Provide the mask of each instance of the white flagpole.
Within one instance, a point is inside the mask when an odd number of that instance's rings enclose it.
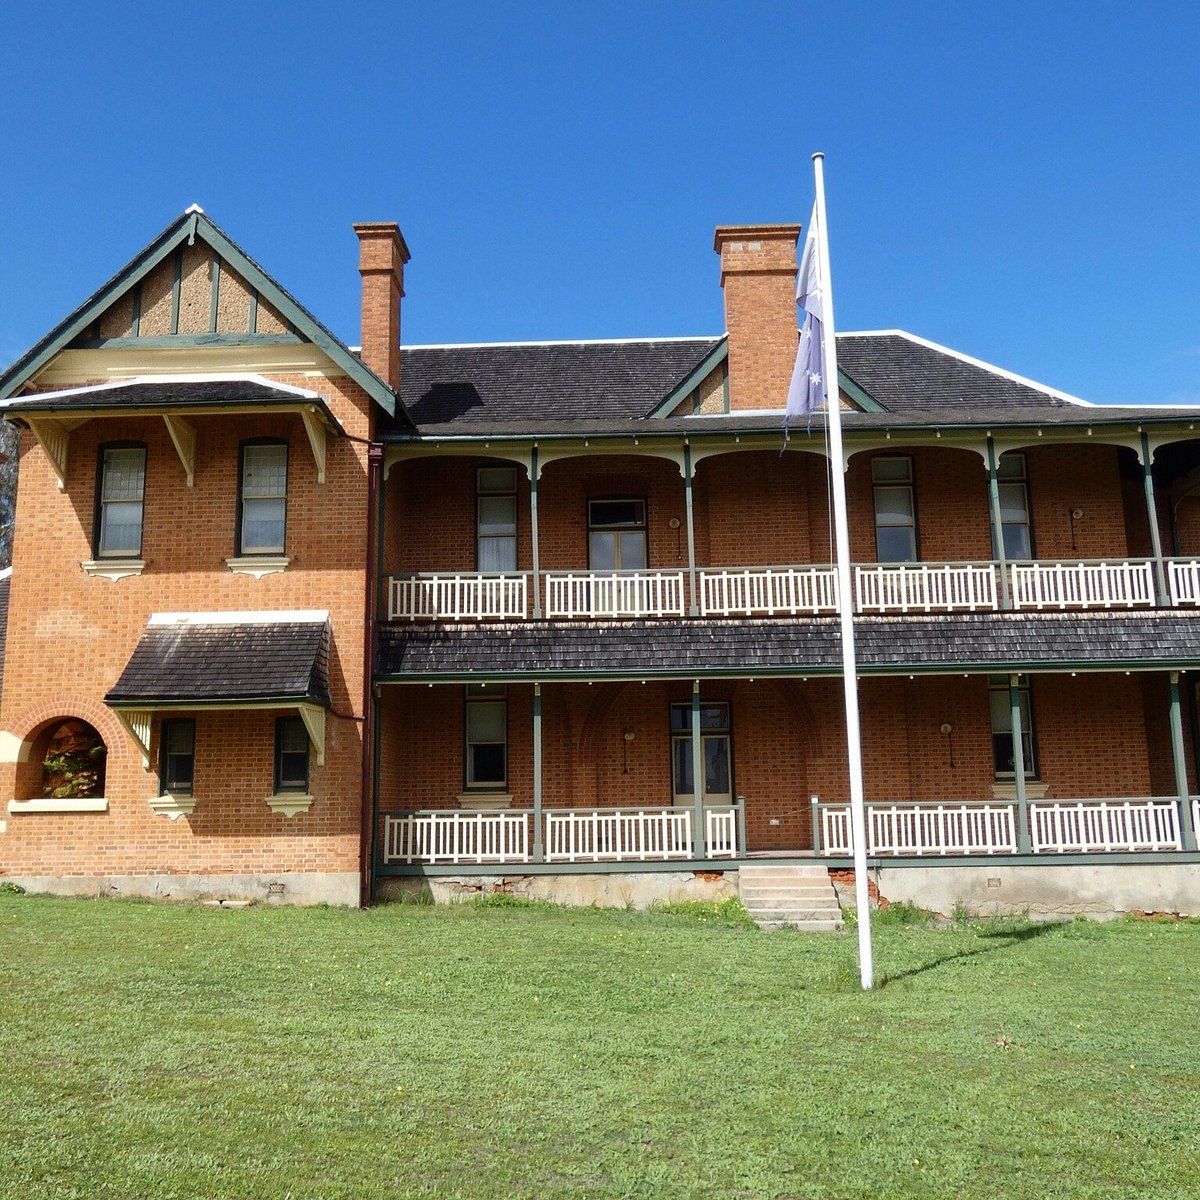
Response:
[[[812,155],[815,169],[817,230],[823,295],[823,341],[822,353],[830,447],[841,636],[853,847],[861,983],[864,990],[873,988],[873,961],[866,859],[866,828],[853,616],[853,601],[837,365],[836,341],[823,176],[823,152]]]

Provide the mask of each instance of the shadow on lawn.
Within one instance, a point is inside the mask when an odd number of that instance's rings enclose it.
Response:
[[[988,939],[991,944],[940,955],[923,964],[904,971],[882,974],[877,985],[883,987],[890,983],[911,978],[954,962],[1000,951],[1041,936],[1058,928],[1058,922],[1043,922],[1013,927],[979,930],[977,936],[982,939]]]

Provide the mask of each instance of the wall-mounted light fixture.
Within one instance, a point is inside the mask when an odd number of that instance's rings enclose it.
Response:
[[[636,735],[633,731],[626,729],[622,733],[623,745],[623,773],[628,775],[629,767],[629,749],[630,743],[634,740]]]
[[[680,533],[681,523],[679,517],[672,517],[668,523],[669,527],[676,532],[677,550],[677,559],[682,559],[681,533]]]
[[[948,754],[948,761],[949,765],[952,769],[956,766],[954,758],[953,739],[953,726],[948,722],[943,722],[939,728],[939,732],[947,738]]]

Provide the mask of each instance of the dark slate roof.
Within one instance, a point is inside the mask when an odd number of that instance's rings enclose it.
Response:
[[[865,334],[840,334],[837,339],[839,368],[888,411],[959,409],[975,405],[1005,409],[1037,409],[1075,407],[1062,393],[1027,380],[1020,379],[899,331]]]
[[[11,582],[11,567],[0,572],[0,682],[2,682],[3,676],[10,588]]]
[[[115,705],[193,702],[205,704],[226,701],[257,700],[306,701],[328,706],[330,702],[328,683],[329,626],[326,614],[300,619],[285,613],[276,620],[265,620],[248,613],[244,622],[225,619],[239,614],[193,614],[185,619],[173,613],[152,616],[120,678],[104,699]]]
[[[652,621],[433,626],[388,625],[381,629],[376,672],[379,678],[500,676],[532,678],[569,675],[589,678],[669,676],[686,678],[694,674],[749,675],[775,673],[839,674],[841,665],[840,635],[837,617],[791,619]],[[1200,616],[1167,612],[1134,614],[1048,613],[993,613],[856,618],[857,657],[863,673],[947,673],[963,670],[1033,670],[1067,665],[1096,668],[1137,665],[1186,666],[1200,663]]]
[[[220,407],[227,405],[282,406],[317,405],[332,424],[336,424],[324,401],[314,393],[310,395],[299,394],[294,390],[251,379],[199,380],[183,378],[172,381],[145,381],[134,379],[118,384],[106,384],[24,396],[2,403],[0,412],[18,414],[29,411],[76,411],[85,409],[192,408]]]
[[[520,344],[403,348],[400,399],[417,426],[453,424],[457,427],[479,427],[501,421],[516,421],[524,425],[551,420],[565,420],[588,425],[597,420],[635,420],[644,417],[659,403],[722,341],[716,337],[636,341]]]

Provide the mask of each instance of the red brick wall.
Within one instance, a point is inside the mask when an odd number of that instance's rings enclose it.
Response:
[[[747,835],[752,850],[811,847],[810,795],[837,802],[848,798],[842,690],[838,679],[713,682],[703,685],[702,698],[731,703],[733,791],[746,797]],[[669,705],[691,700],[687,682],[543,684],[543,801],[546,808],[670,804],[671,800]],[[994,778],[986,676],[865,679],[859,687],[866,796],[872,802],[991,800]],[[1041,778],[1051,799],[1151,795],[1152,753],[1160,756],[1166,731],[1166,702],[1150,705],[1142,678],[1120,674],[1034,677],[1033,702]],[[455,685],[384,687],[381,808],[454,807],[463,785],[463,689]],[[531,684],[509,686],[509,788],[518,807],[532,804]],[[1160,763],[1155,768],[1155,788],[1162,788]]]
[[[197,432],[195,487],[190,490],[161,418],[93,419],[71,432],[66,487],[59,492],[48,461],[27,432],[23,440],[0,728],[24,739],[51,718],[79,716],[97,726],[108,746],[106,813],[9,815],[0,842],[0,871],[11,874],[67,873],[356,871],[361,755],[364,543],[345,532],[366,528],[366,446],[349,438],[329,438],[326,483],[317,485],[314,461],[298,416],[232,415],[191,418]],[[303,609],[329,609],[333,632],[330,679],[333,707],[326,724],[326,767],[312,766],[313,809],[290,819],[270,812],[262,801],[270,791],[275,713],[197,714],[196,813],[173,821],[153,813],[146,800],[158,792],[156,765],[144,771],[140,751],[102,703],[103,694],[115,683],[152,612]],[[288,571],[258,579],[230,572],[223,561],[233,555],[239,440],[266,435],[289,441],[287,528]],[[85,575],[78,564],[91,557],[97,446],[112,440],[143,440],[148,448],[143,527],[144,574],[115,582]],[[347,432],[360,439],[368,434],[368,398],[346,379],[325,379],[319,385]],[[0,793],[12,797],[19,786],[14,764],[0,764]],[[283,382],[312,387],[309,377],[283,378]],[[19,785],[26,792],[37,785],[24,776]]]

